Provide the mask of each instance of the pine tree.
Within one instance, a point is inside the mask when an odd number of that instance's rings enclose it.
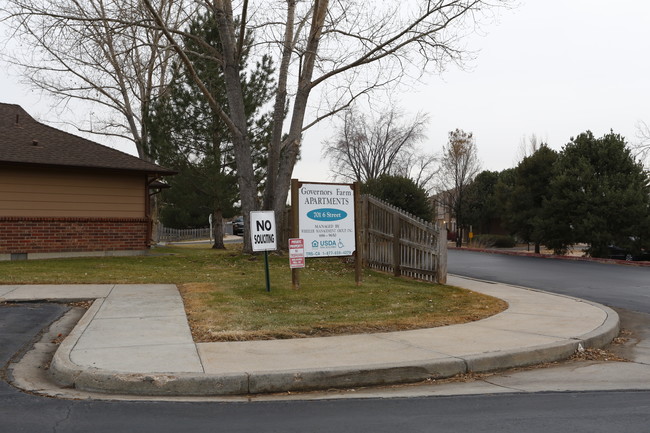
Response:
[[[420,187],[411,179],[407,177],[395,175],[384,175],[367,181],[362,188],[363,193],[372,195],[384,201],[426,221],[431,221],[432,217],[432,211],[430,201],[424,189]]]
[[[205,226],[209,214],[213,214],[215,248],[223,248],[223,236],[222,217],[232,217],[236,211],[235,205],[239,199],[239,192],[231,138],[228,129],[213,111],[195,82],[185,72],[183,67],[177,65],[172,83],[167,94],[154,104],[148,123],[151,137],[149,150],[153,158],[161,164],[177,170],[179,174],[170,179],[170,189],[163,192],[162,199],[161,219],[167,225],[178,227]],[[261,189],[263,185],[264,171],[263,150],[270,137],[270,119],[264,108],[271,98],[273,69],[269,58],[265,57],[253,67],[246,63],[246,49],[241,64],[247,65],[245,70],[240,71],[244,85],[244,99],[257,156],[256,177]],[[214,17],[207,13],[191,23],[189,33],[197,38],[187,37],[184,42],[196,71],[212,94],[226,101],[223,73],[213,55],[221,52],[218,32]],[[247,37],[245,45],[250,46],[253,38]],[[198,39],[209,44],[198,44]]]
[[[465,215],[465,220],[467,224],[471,225],[475,233],[486,234],[490,233],[497,228],[496,223],[502,215],[501,209],[502,207],[497,199],[496,190],[501,174],[500,172],[494,172],[486,170],[477,175],[467,189],[463,206],[462,214]]]
[[[523,159],[516,168],[514,174],[514,183],[505,203],[507,224],[511,231],[524,241],[534,243],[536,253],[540,253],[540,245],[546,241],[542,212],[544,200],[549,194],[549,184],[553,175],[553,168],[558,154],[543,143],[533,154]]]
[[[556,163],[548,197],[543,201],[545,220],[543,226],[548,246],[560,253],[566,251],[569,246],[581,242],[589,244],[588,253],[593,257],[607,257],[610,244],[614,244],[624,248],[640,248],[648,239],[650,200],[649,178],[642,165],[634,159],[623,137],[612,132],[598,139],[589,130],[574,138],[565,146]]]

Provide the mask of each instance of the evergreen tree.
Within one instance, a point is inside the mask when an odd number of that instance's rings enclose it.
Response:
[[[543,143],[533,154],[524,158],[514,170],[514,182],[505,202],[505,218],[512,233],[516,235],[525,242],[533,242],[535,246],[535,252],[540,253],[540,245],[546,241],[545,237],[546,232],[543,228],[543,220],[542,211],[544,199],[549,196],[549,184],[553,175],[553,168],[558,154]]]
[[[419,187],[414,181],[407,177],[392,175],[382,175],[374,179],[369,180],[363,185],[362,190],[364,194],[370,194],[422,219],[427,221],[431,221],[432,215],[431,205],[426,193],[423,188]]]
[[[193,80],[189,78],[182,66],[178,66],[167,94],[153,105],[148,124],[150,129],[150,154],[161,164],[177,170],[179,174],[169,180],[171,188],[162,193],[161,219],[164,224],[180,228],[206,225],[208,215],[213,214],[215,248],[223,248],[222,216],[233,216],[236,211],[235,204],[239,199],[235,164],[230,133],[224,122],[215,115],[204,95]],[[262,189],[264,174],[263,149],[270,136],[270,118],[263,108],[271,98],[272,74],[273,70],[270,59],[265,57],[253,67],[246,63],[247,50],[244,50],[242,63],[245,69],[240,71],[250,131],[257,154],[255,172],[258,184]],[[221,52],[218,30],[213,16],[209,13],[201,16],[190,24],[190,34],[197,37],[186,37],[184,42],[195,70],[212,94],[226,101],[223,72],[213,57]],[[246,40],[246,46],[250,46],[252,40],[249,36]],[[208,44],[199,44],[199,40]]]
[[[496,228],[495,224],[501,216],[501,206],[496,195],[496,190],[500,176],[500,172],[494,172],[486,170],[478,174],[467,188],[462,213],[465,217],[467,224],[471,225],[475,233],[487,234]]]
[[[556,163],[548,197],[544,201],[544,218],[543,228],[548,245],[558,253],[564,252],[575,243],[584,242],[589,244],[588,253],[593,257],[604,257],[608,255],[608,246],[613,244],[626,248],[640,248],[648,238],[648,224],[650,208],[650,195],[649,178],[642,165],[634,159],[623,137],[612,132],[598,139],[588,130],[573,139],[565,146]]]

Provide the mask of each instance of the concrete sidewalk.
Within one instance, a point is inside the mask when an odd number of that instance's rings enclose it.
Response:
[[[619,316],[609,308],[578,299],[522,288],[450,276],[447,283],[504,299],[510,306],[505,312],[478,322],[437,328],[398,332],[317,338],[245,342],[193,343],[179,292],[174,285],[0,286],[0,301],[97,299],[57,351],[50,367],[53,378],[62,385],[88,391],[146,395],[234,395],[382,385],[443,378],[469,372],[483,372],[563,359],[573,354],[580,347],[603,347],[618,334]]]

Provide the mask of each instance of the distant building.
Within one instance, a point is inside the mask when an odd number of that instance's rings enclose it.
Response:
[[[452,206],[450,200],[450,194],[447,192],[441,192],[431,197],[431,202],[434,213],[433,220],[438,224],[445,227],[447,230],[447,235],[449,239],[455,239],[456,231],[456,219],[452,212]]]
[[[159,178],[176,173],[141,159],[37,122],[18,105],[0,103],[0,260],[99,255],[132,255],[144,253],[150,247],[151,231],[150,198],[155,189],[160,187]]]

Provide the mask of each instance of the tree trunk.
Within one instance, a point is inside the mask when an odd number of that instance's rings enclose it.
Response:
[[[235,157],[242,212],[245,226],[249,226],[250,212],[257,209],[257,185],[254,174],[252,151],[248,130],[243,91],[240,74],[239,57],[235,44],[236,40],[232,12],[229,2],[225,2],[217,12],[216,17],[223,49],[223,69],[225,86],[228,103],[229,116],[233,126],[231,130]],[[244,236],[244,252],[252,253],[252,247],[250,236]]]
[[[296,0],[287,0],[287,13],[283,52],[278,75],[278,81],[273,113],[273,126],[271,140],[268,153],[266,189],[264,194],[263,203],[263,208],[267,210],[274,209],[274,195],[280,162],[280,158],[283,142],[282,138],[285,115],[285,109],[287,101],[287,93],[288,71],[290,64],[293,47],[295,13]]]
[[[456,240],[456,247],[462,247],[462,238],[463,234],[462,225],[461,214],[462,198],[462,194],[458,192],[456,207],[456,225],[457,223],[456,229],[457,233]]]
[[[309,97],[312,87],[312,78],[319,44],[328,8],[328,0],[317,0],[314,4],[310,33],[303,60],[302,69],[295,98],[290,127],[287,137],[279,150],[279,165],[277,171],[277,175],[271,183],[274,189],[266,191],[265,203],[272,203],[276,219],[276,225],[280,231],[286,230],[285,211],[293,170],[300,152],[302,137],[302,130]],[[288,248],[288,246],[280,246],[280,248]]]
[[[225,249],[224,241],[223,218],[221,209],[216,209],[213,213],[213,231],[214,243],[212,247],[214,249]]]

